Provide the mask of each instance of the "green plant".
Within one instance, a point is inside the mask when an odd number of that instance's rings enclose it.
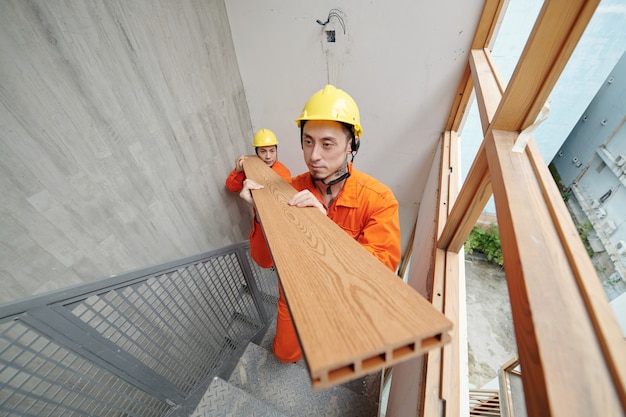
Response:
[[[559,189],[562,197],[566,203],[569,199],[571,195],[571,189],[563,185],[560,175],[553,164],[550,164],[548,167],[551,173],[553,178]]]
[[[488,226],[475,226],[470,233],[465,243],[465,253],[469,254],[475,252],[480,252],[487,256],[487,260],[503,267],[503,257],[501,247],[500,237],[497,225],[492,224]]]
[[[594,252],[589,242],[588,238],[590,233],[594,230],[592,224],[589,222],[584,222],[576,224],[577,231],[590,257],[592,257]]]

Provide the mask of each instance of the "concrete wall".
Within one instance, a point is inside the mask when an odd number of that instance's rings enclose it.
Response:
[[[0,0],[0,229],[0,302],[179,258],[246,239],[249,226],[249,211],[236,196],[228,195],[223,186],[226,173],[233,168],[235,155],[250,151],[252,128],[223,1],[111,0],[102,2],[16,1]]]

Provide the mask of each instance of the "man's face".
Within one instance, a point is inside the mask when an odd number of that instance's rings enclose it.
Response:
[[[325,179],[334,174],[345,166],[347,156],[350,152],[349,137],[345,127],[338,122],[332,121],[326,121],[310,120],[305,123],[303,130],[303,134],[302,143],[305,161],[313,178],[318,179]]]
[[[277,158],[277,148],[276,144],[271,146],[257,147],[256,150],[257,156],[266,163],[270,167],[274,164]]]

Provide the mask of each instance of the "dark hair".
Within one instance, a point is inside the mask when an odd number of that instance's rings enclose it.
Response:
[[[255,147],[255,153],[258,157],[258,149],[259,147]],[[278,147],[277,143],[276,145],[272,145],[276,148],[276,151]],[[264,147],[265,146],[260,146],[260,147]]]

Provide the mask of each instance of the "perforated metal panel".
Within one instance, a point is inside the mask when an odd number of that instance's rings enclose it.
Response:
[[[147,269],[27,300],[0,308],[0,411],[19,416],[95,415],[102,416],[161,416],[185,401],[193,390],[216,374],[216,369],[235,352],[242,351],[249,341],[269,320],[262,298],[275,297],[277,281],[274,271],[261,269],[250,262],[247,243],[174,263]],[[268,288],[272,293],[261,296],[257,287]]]
[[[160,416],[170,409],[169,405],[153,396],[134,387],[105,369],[90,362],[32,330],[18,320],[0,325],[0,381],[1,415],[37,416],[83,416],[87,415],[102,416]]]
[[[257,285],[257,292],[262,300],[271,311],[268,311],[268,315],[273,315],[275,312],[276,306],[278,299],[278,279],[274,269],[265,269],[261,268],[253,261],[248,251],[247,256],[249,265],[251,265],[252,275],[255,278],[251,281]]]

